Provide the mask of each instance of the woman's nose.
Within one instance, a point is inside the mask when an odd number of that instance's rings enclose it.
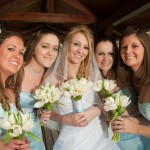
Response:
[[[50,48],[48,52],[49,55],[52,55],[53,54],[53,50]]]
[[[126,49],[126,53],[130,53],[132,50],[132,48],[128,46]]]

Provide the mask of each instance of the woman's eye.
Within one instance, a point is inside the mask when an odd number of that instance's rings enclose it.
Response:
[[[139,47],[136,45],[132,45],[133,48]]]
[[[87,50],[89,50],[89,47],[83,47]]]
[[[24,54],[24,52],[19,52],[19,54],[23,56]]]
[[[77,43],[72,44],[75,46],[79,46],[79,44]]]
[[[101,55],[105,55],[101,52],[99,52],[98,55],[103,56]]]
[[[42,45],[42,49],[43,48],[47,49],[49,47],[46,45]]]
[[[109,53],[110,56],[114,56],[114,53],[112,52]]]
[[[14,51],[14,48],[10,47],[7,49],[10,51]]]
[[[53,48],[54,51],[58,51],[58,48]]]
[[[127,49],[127,46],[123,46],[122,45],[121,50],[123,50]]]

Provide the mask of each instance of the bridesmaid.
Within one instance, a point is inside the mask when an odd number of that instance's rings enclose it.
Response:
[[[115,41],[111,38],[107,36],[103,36],[103,37],[97,39],[95,43],[95,53],[97,62],[104,78],[106,79],[117,80],[119,75],[117,77],[117,65],[118,61],[117,57],[118,53],[118,49]],[[142,141],[144,140],[148,142],[148,139],[138,135],[132,134],[128,134],[122,133],[120,138],[121,140],[117,143],[121,149],[122,150],[130,149],[135,150],[140,150],[144,149],[144,146]],[[137,102],[137,97],[136,93],[134,89],[130,87],[124,87],[120,89],[118,86],[115,90],[116,93],[122,93],[123,95],[130,96],[130,98],[132,101],[130,105],[128,106],[127,110],[128,111],[123,114],[125,115],[135,115],[138,113]],[[137,144],[132,144],[135,143]]]
[[[6,110],[9,110],[13,112],[19,110],[21,110],[20,103],[19,95],[20,91],[23,74],[23,70],[22,68],[23,62],[24,48],[24,44],[23,39],[18,33],[9,31],[3,31],[0,35],[0,119],[2,119]],[[3,140],[2,142],[3,137],[6,133],[1,127],[0,130],[0,150],[15,150],[13,149],[22,150],[31,150],[29,141],[25,136],[23,141],[18,139],[13,139],[9,142],[7,144],[3,144]]]
[[[36,110],[34,107],[35,100],[33,96],[34,96],[34,92],[36,88],[38,88],[41,83],[42,78],[47,68],[53,68],[53,65],[57,57],[59,48],[60,42],[56,34],[49,31],[45,31],[43,30],[34,34],[34,35],[31,39],[27,44],[27,49],[24,56],[25,63],[24,64],[24,74],[25,72],[24,78],[22,84],[22,91],[20,95],[21,99],[21,107],[30,113],[34,119],[35,125],[32,131],[34,134],[42,139],[42,136],[41,127],[39,123],[39,120],[36,114]],[[45,150],[45,147],[43,142],[39,142],[30,138],[29,139],[32,150]],[[46,112],[42,114],[42,118],[44,121],[49,119],[49,112]]]
[[[150,38],[148,34],[144,31],[143,30],[136,27],[131,27],[130,25],[124,32],[120,40],[120,54],[121,58],[119,58],[119,65],[118,72],[121,76],[118,76],[120,82],[120,86],[129,85],[133,86],[135,88],[138,95],[138,104],[141,115],[134,117],[121,118],[117,118],[114,122],[113,128],[115,132],[124,132],[143,135],[143,136],[150,137],[150,133],[150,128],[146,126],[150,125],[150,72]],[[143,150],[148,150],[150,146],[150,138],[148,138],[148,142],[144,140],[142,141],[144,146]]]

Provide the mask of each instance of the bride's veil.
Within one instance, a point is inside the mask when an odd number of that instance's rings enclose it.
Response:
[[[68,43],[70,42],[71,34],[67,34],[67,35],[64,42],[63,46],[60,46],[59,53],[55,63],[47,70],[43,78],[43,83],[49,82],[53,84],[54,85],[56,85],[62,82],[63,81],[68,79]],[[102,78],[98,65],[97,65],[94,53],[94,45],[92,44],[91,48],[93,52],[92,53],[92,62],[90,66],[90,73],[88,77],[88,79],[94,82],[100,78]],[[86,26],[82,26],[81,24],[80,29],[78,32],[84,30],[84,28],[87,28],[86,31],[88,28]],[[93,43],[92,40],[89,42]],[[94,36],[90,37],[93,38],[93,37]],[[72,67],[71,69],[73,69]]]
[[[43,84],[47,84],[45,83],[49,82],[53,85],[57,85],[57,86],[63,81],[67,80],[68,78],[68,70],[69,72],[68,65],[68,44],[70,41],[71,36],[70,33],[68,33],[65,39],[63,46],[60,47],[58,56],[55,62],[46,72],[43,78]],[[96,59],[94,53],[94,45],[90,44],[92,45],[91,47],[92,51],[91,56],[92,54],[91,59],[92,59],[89,67],[90,72],[89,73],[88,80],[90,80],[94,82],[101,78],[102,78],[99,68],[96,62]],[[59,126],[56,122],[52,121],[51,121],[46,125],[50,128],[53,128],[58,130],[58,126]],[[95,103],[101,103],[99,98],[96,93],[95,95],[95,99],[96,99]],[[89,29],[85,26],[81,26],[79,27],[81,31],[85,29],[83,28],[85,28]],[[90,43],[94,43],[93,40],[94,39],[91,39]],[[56,108],[55,111],[57,111],[58,112]],[[92,36],[91,38],[93,38]],[[72,67],[71,69],[73,69]]]

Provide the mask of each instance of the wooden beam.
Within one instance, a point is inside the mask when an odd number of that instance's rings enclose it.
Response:
[[[94,17],[86,15],[76,15],[70,14],[54,13],[33,13],[29,12],[31,13],[15,12],[11,12],[13,13],[7,13],[3,15],[0,15],[0,20],[7,21],[15,21],[32,22],[36,22],[53,23],[80,23],[87,24],[96,23],[96,19]]]
[[[54,0],[47,0],[46,7],[47,12],[49,13],[53,13],[54,11]]]
[[[4,14],[8,12],[12,12],[13,11],[18,10],[18,7],[19,9],[21,4],[24,8],[25,5],[26,7],[30,5],[34,5],[32,4],[39,2],[36,0],[31,0],[33,1],[29,0],[15,0],[11,1],[8,3],[2,6],[0,6],[0,14]]]
[[[105,20],[101,21],[98,26],[99,26],[99,29],[102,30],[108,26],[113,24],[115,22],[121,18],[123,18],[123,17],[137,9],[143,5],[147,4],[147,0],[138,1],[134,0],[132,1],[130,2],[132,3],[128,3],[124,5],[117,10],[109,16],[107,16]],[[135,4],[136,2],[136,6]]]
[[[136,16],[141,13],[149,9],[150,9],[150,2],[141,7],[137,9],[125,16],[120,19],[119,19],[112,24],[115,26],[135,16]]]
[[[95,15],[87,8],[78,0],[63,0],[65,3],[80,11],[91,16],[95,17]]]

